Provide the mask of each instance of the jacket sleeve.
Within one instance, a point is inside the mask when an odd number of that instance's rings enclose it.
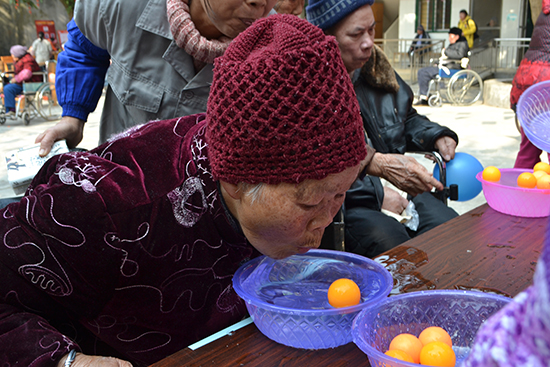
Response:
[[[362,207],[380,211],[384,197],[384,193],[382,184],[379,177],[367,176],[361,180],[357,180],[352,184],[351,188],[347,191],[344,205],[346,210],[356,207]]]
[[[476,29],[475,23],[472,19],[468,19],[466,22],[464,29],[462,30],[463,34],[465,37],[471,35],[475,33]]]
[[[411,88],[404,82],[400,76],[396,73],[400,88],[397,94],[405,94],[402,96],[398,96],[398,100],[407,99],[410,101],[407,116],[405,123],[405,132],[407,144],[407,151],[411,152],[420,151],[435,151],[435,143],[440,137],[449,136],[458,143],[458,136],[455,132],[448,128],[431,121],[426,116],[418,114],[417,110],[412,107],[412,102],[413,94]]]
[[[83,120],[87,120],[88,114],[95,110],[102,92],[106,73],[109,66],[110,57],[107,51],[100,48],[91,43],[80,31],[73,19],[67,26],[68,32],[68,41],[65,45],[65,50],[58,55],[58,61],[56,73],[56,90],[59,102],[63,109],[63,116],[70,116]]]
[[[407,151],[411,152],[426,151],[436,151],[435,144],[438,139],[444,136],[449,136],[458,143],[459,139],[456,133],[450,129],[433,122],[423,115],[421,115],[411,106],[405,125],[405,129],[407,144]]]
[[[77,157],[72,155],[54,157],[46,162],[33,181],[26,196],[0,211],[0,328],[0,366],[21,366],[50,367],[70,350],[80,348],[67,336],[76,337],[73,327],[83,318],[92,317],[98,314],[113,294],[122,255],[106,244],[104,238],[107,232],[114,232],[114,226],[105,208],[105,196],[98,192],[85,194],[81,185],[69,185],[62,182],[68,182],[63,166],[69,166]],[[97,158],[90,154],[81,158],[97,170],[101,170]]]

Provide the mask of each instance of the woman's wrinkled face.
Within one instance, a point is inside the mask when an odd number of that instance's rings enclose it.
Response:
[[[259,18],[266,17],[278,0],[199,0],[202,4],[203,8],[212,24],[223,34],[228,37],[234,38]]]
[[[261,253],[275,259],[281,259],[296,254],[305,253],[309,250],[319,246],[325,229],[331,222],[343,203],[345,194],[359,173],[359,164],[339,173],[330,175],[322,180],[307,180],[299,184],[282,183],[277,185],[264,185],[258,198],[253,202],[250,195],[243,194],[238,201],[234,214],[237,218],[245,235],[251,244]]]
[[[367,62],[371,55],[374,42],[375,22],[373,11],[369,4],[359,8],[342,20],[327,33],[335,36],[339,44],[341,55],[348,74],[360,68]]]

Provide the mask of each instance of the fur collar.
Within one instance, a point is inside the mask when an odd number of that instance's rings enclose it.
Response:
[[[396,76],[395,72],[384,52],[378,46],[374,45],[370,59],[367,62],[361,69],[360,74],[360,78],[368,85],[375,88],[383,89],[391,93],[397,93],[399,89],[399,85]]]

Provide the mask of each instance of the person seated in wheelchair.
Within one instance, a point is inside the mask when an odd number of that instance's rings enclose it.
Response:
[[[453,160],[458,140],[457,134],[448,128],[440,125],[419,114],[412,106],[414,97],[411,89],[395,71],[381,48],[374,45],[374,27],[376,23],[372,8],[373,0],[340,1],[336,10],[331,8],[332,0],[310,0],[306,9],[307,19],[326,33],[335,37],[338,42],[343,62],[354,83],[354,88],[359,104],[364,128],[367,133],[370,146],[376,150],[371,165],[381,167],[382,177],[393,183],[409,181],[410,186],[398,188],[411,194],[406,198],[394,189],[384,186],[379,178],[372,175],[356,180],[346,195],[343,211],[345,230],[345,250],[365,256],[373,257],[439,225],[457,216],[456,212],[428,192],[434,187],[440,191],[444,186],[432,177],[425,168],[412,157],[403,155],[408,151],[438,151],[445,161]],[[396,219],[409,205],[414,202],[420,221],[415,229],[410,229]],[[326,233],[322,247],[331,248],[330,233]],[[402,175],[398,181],[392,175]],[[409,178],[407,174],[415,176],[416,180]]]
[[[15,45],[10,48],[10,53],[14,61],[14,75],[10,80],[10,84],[5,85],[3,91],[6,116],[11,117],[15,117],[16,105],[15,97],[23,92],[23,82],[39,82],[43,81],[43,76],[39,75],[33,75],[33,73],[42,71],[40,67],[37,63],[32,55],[28,53],[26,47],[19,45]]]
[[[449,46],[443,49],[441,58],[439,60],[439,65],[435,66],[425,67],[418,70],[419,98],[415,105],[428,105],[428,98],[429,84],[432,79],[438,75],[441,68],[446,75],[451,76],[452,72],[451,70],[459,70],[463,68],[461,62],[462,59],[468,57],[469,48],[467,40],[462,34],[461,28],[454,27],[449,30]]]

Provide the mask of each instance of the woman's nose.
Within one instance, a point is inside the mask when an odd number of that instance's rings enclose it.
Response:
[[[267,0],[247,0],[248,5],[255,8],[265,8],[267,4]]]

